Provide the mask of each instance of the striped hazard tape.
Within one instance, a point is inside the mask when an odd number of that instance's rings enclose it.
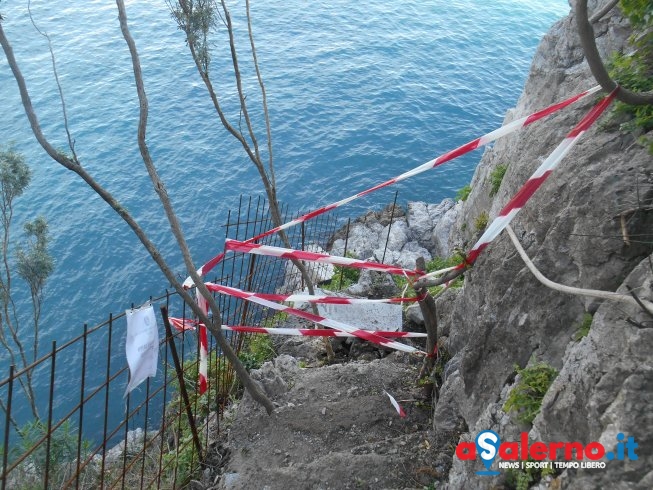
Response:
[[[367,268],[378,267],[387,272],[404,275],[421,276],[417,271],[407,271],[400,268],[342,258],[338,259],[324,254],[317,254],[261,245],[253,243],[262,238],[304,222],[382,188],[389,186],[454,159],[526,126],[600,90],[598,86],[503,126],[396,177],[349,197],[318,209],[242,242],[228,239],[225,250],[213,258],[197,271],[201,277],[222,261],[227,250],[273,255],[286,258],[334,263],[351,267]],[[510,222],[580,138],[598,118],[609,105],[616,95],[617,87],[613,92],[599,102],[567,136],[502,210],[470,251],[465,262],[455,268],[461,269],[474,262],[479,255]],[[376,333],[356,328],[344,323],[315,315],[273,302],[261,295],[214,284],[212,288],[220,288],[221,293],[228,294],[306,319],[356,336],[384,346],[407,352],[425,353],[415,348],[388,339]],[[206,368],[206,329],[200,327],[200,392],[206,389],[206,374],[202,372],[202,357]],[[421,277],[430,277],[442,274],[446,270],[439,270]],[[184,287],[191,287],[194,281],[189,276],[184,282]]]
[[[399,275],[410,276],[418,276],[423,275],[421,271],[406,269],[391,265],[374,262],[360,260],[346,257],[332,256],[328,254],[296,250],[253,243],[242,242],[237,240],[227,239],[225,243],[225,250],[238,252],[292,259],[317,262],[362,269],[366,269]]]
[[[270,301],[264,298],[259,294],[216,284],[211,284],[212,290],[221,293],[259,304],[266,307],[280,311],[338,330],[352,334],[359,338],[375,343],[384,347],[390,348],[410,353],[426,354],[426,353],[414,347],[391,340],[372,331],[361,329],[339,321],[323,317],[304,311]]]
[[[200,323],[199,328],[199,349],[200,359],[198,371],[198,377],[199,391],[200,395],[206,392],[208,386],[207,382],[208,376],[208,339],[206,326]],[[205,315],[208,315],[208,303],[204,297],[199,292],[196,288],[195,292],[196,298],[196,302]]]
[[[247,243],[254,242],[260,239],[304,222],[373,192],[404,180],[436,167],[483,146],[533,123],[584,98],[601,90],[599,85],[558,103],[507,124],[493,131],[475,139],[461,146],[389,180],[346,198],[305,214],[280,226],[271,229],[247,240]],[[214,257],[197,270],[198,275],[203,276],[223,260],[225,253],[223,252]],[[184,283],[184,287],[189,288],[194,284],[192,278],[188,277]]]
[[[356,337],[350,333],[332,329],[300,329],[280,327],[275,328],[271,328],[247,326],[233,326],[221,325],[222,331],[232,331],[242,333],[267,334],[271,335],[292,336],[331,337]],[[426,333],[396,331],[368,331],[386,338],[426,338]],[[197,326],[202,324],[195,320],[182,318],[176,318],[170,317],[169,319],[172,326],[179,331],[186,330],[195,330]]]
[[[616,95],[617,88],[596,104],[574,128],[569,132],[565,138],[544,161],[499,213],[469,252],[464,263],[456,267],[461,269],[475,262],[480,254],[501,232],[519,212],[544,182],[582,136],[600,116],[610,104]],[[421,279],[441,275],[444,271],[435,271],[425,275]]]
[[[287,294],[289,295],[279,294],[256,293],[258,297],[271,301],[298,303],[327,304],[343,305],[366,304],[416,302],[424,299],[426,295],[415,297],[399,297],[375,299],[361,298],[355,298],[335,296],[300,294]],[[209,290],[219,292],[219,287],[213,283],[204,283]]]
[[[406,417],[406,413],[393,396],[385,390],[383,390],[384,394],[386,394],[389,398],[391,403],[401,418],[405,418]]]

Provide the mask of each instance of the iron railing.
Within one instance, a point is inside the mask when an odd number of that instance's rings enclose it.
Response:
[[[168,324],[159,348],[160,369],[158,374],[127,395],[128,368],[124,356],[124,312],[94,326],[83,325],[83,333],[64,343],[53,342],[48,353],[21,370],[10,365],[8,376],[0,382],[1,417],[0,422],[0,489],[83,488],[179,488],[195,473],[217,440],[222,412],[237,385],[233,371],[212,341],[210,346],[208,392],[200,397],[196,392],[198,348],[194,333],[171,331]],[[293,275],[283,260],[234,252],[227,255],[209,279],[227,285],[256,292],[274,292]],[[238,209],[230,212],[224,227],[226,237],[242,241],[273,227],[265,199],[241,198]],[[331,212],[287,231],[293,248],[305,249],[311,245],[325,247],[339,224],[338,219]],[[272,314],[263,308],[229,296],[217,295],[224,324],[260,325]],[[166,292],[150,300],[162,309],[161,325],[168,310],[172,316],[187,317],[187,307],[176,293]],[[35,419],[28,407],[23,388],[31,382],[38,400],[39,417]],[[283,246],[277,234],[261,240],[265,244]],[[237,351],[243,343],[243,336],[233,335],[228,338]],[[291,219],[287,209],[283,209],[284,219]]]

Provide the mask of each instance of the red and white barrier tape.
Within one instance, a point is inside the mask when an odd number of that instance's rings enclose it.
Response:
[[[406,417],[406,413],[393,396],[388,393],[388,392],[384,390],[383,392],[389,397],[391,403],[395,409],[398,413],[400,417],[404,418]]]
[[[601,87],[597,86],[546,108],[516,120],[425,163],[396,177],[344,199],[315,210],[282,225],[271,229],[247,240],[247,242],[254,242],[262,238],[299,224],[366,195],[438,166],[465,154],[535,122],[583,98],[599,91]],[[225,253],[222,252],[203,265],[197,272],[201,277],[223,260]],[[184,283],[184,287],[189,288],[194,284],[189,276]]]
[[[258,297],[271,301],[282,302],[322,304],[352,305],[357,304],[392,303],[416,302],[424,299],[424,296],[418,297],[398,297],[377,299],[359,298],[354,298],[335,296],[314,295],[304,294],[292,294],[288,295],[278,294],[256,293]],[[206,283],[206,287],[210,290],[220,292],[213,287],[215,283]]]
[[[390,348],[410,353],[427,354],[411,346],[390,340],[374,332],[364,330],[336,320],[330,319],[266,300],[258,294],[241,290],[236,288],[215,284],[211,284],[212,290],[259,304],[263,306],[287,313],[334,329],[350,333],[359,338]]]
[[[290,259],[295,259],[363,269],[385,272],[398,275],[411,276],[420,276],[422,272],[381,263],[365,261],[346,257],[332,256],[328,254],[296,250],[278,247],[238,241],[231,239],[226,239],[225,244],[225,250],[239,252]]]
[[[537,169],[527,181],[504,207],[468,253],[466,262],[459,265],[458,268],[463,268],[467,265],[474,263],[482,251],[493,241],[518,213],[544,182],[583,134],[588,130],[610,104],[615,97],[617,88],[611,93],[605,97],[588,112],[585,116],[568,134],[558,146]],[[443,271],[434,271],[422,277],[431,277],[441,274]]]
[[[242,333],[247,333],[292,336],[331,337],[356,337],[353,334],[337,330],[329,329],[299,329],[279,327],[277,328],[271,328],[247,326],[232,326],[222,325],[220,330],[227,331],[232,331]],[[395,331],[368,331],[386,338],[424,338],[428,335],[424,333]],[[172,326],[179,331],[186,330],[194,330],[199,323],[195,320],[169,317]]]
[[[200,324],[199,329],[199,347],[200,359],[198,373],[199,395],[205,393],[207,389],[208,369],[208,341],[206,325]],[[205,299],[196,288],[196,302],[205,314],[208,315],[208,303]]]

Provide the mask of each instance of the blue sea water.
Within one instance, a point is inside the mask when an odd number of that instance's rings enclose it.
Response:
[[[308,211],[382,182],[499,126],[507,109],[515,104],[523,86],[537,43],[551,25],[570,11],[566,0],[401,0],[386,2],[370,0],[325,2],[253,0],[252,12],[258,57],[266,85],[271,118],[279,198],[292,209]],[[16,202],[16,237],[21,223],[40,214],[49,220],[56,268],[48,283],[44,308],[42,345],[53,339],[64,341],[80,333],[84,322],[93,324],[163,291],[168,285],[128,227],[72,173],[51,162],[31,134],[5,55],[0,55],[0,144],[13,143],[33,167],[32,187]],[[176,27],[163,0],[134,0],[126,2],[131,30],[140,52],[150,109],[148,143],[186,233],[197,265],[221,250],[227,210],[236,206],[240,195],[261,195],[264,190],[239,144],[224,132],[191,60],[181,32]],[[85,167],[134,214],[181,275],[183,267],[138,152],[136,137],[138,106],[129,54],[119,29],[116,6],[111,0],[31,1],[34,20],[51,37],[76,150]],[[25,1],[7,0],[0,4],[5,30],[23,72],[45,135],[59,148],[67,147],[59,102],[46,40],[31,27]],[[481,154],[477,152],[348,205],[343,212],[352,217],[390,202],[398,188],[400,202],[415,200],[438,202],[468,183]],[[214,40],[212,73],[232,121],[239,119],[223,29]],[[251,63],[247,63],[243,0],[232,6],[249,100],[253,105],[258,99]],[[0,355],[0,378],[5,376],[6,355]],[[251,110],[260,122],[260,110]]]

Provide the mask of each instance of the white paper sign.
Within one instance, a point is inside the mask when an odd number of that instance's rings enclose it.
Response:
[[[148,377],[154,377],[157,371],[159,338],[156,319],[152,305],[148,304],[138,309],[131,309],[126,311],[127,325],[126,355],[130,373],[129,382],[124,397]]]

